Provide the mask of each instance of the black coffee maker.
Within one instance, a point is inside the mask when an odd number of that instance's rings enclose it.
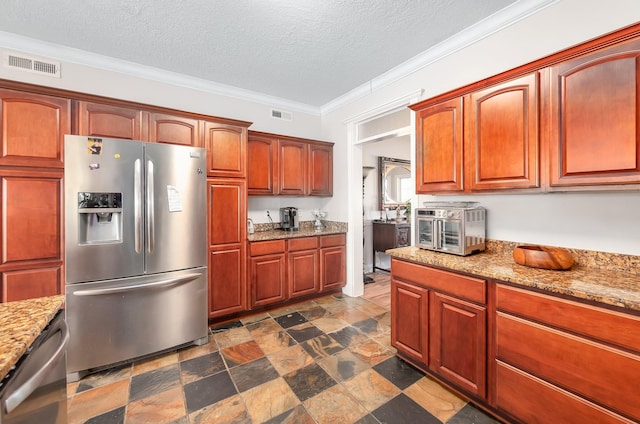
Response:
[[[286,207],[284,208],[280,208],[280,213],[281,229],[285,231],[299,231],[299,222],[298,209],[294,207]]]

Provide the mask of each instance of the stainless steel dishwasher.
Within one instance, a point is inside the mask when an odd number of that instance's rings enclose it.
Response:
[[[8,374],[0,383],[0,424],[29,424],[33,423],[60,424],[67,422],[66,393],[66,347],[69,337],[63,311],[59,311],[54,318],[36,339],[32,345]]]

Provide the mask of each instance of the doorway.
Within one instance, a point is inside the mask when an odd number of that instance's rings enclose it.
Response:
[[[410,158],[415,158],[414,115],[407,106],[418,101],[421,94],[421,90],[402,97],[345,121],[348,127],[349,192],[348,201],[348,244],[352,246],[350,254],[347,258],[347,284],[343,292],[350,296],[362,296],[364,292],[364,278],[367,262],[364,258],[365,251],[372,252],[366,245],[365,223],[366,213],[363,192],[368,187],[375,187],[376,199],[378,190],[377,161],[373,164],[365,163],[365,149],[369,149],[368,144],[378,143],[388,140],[404,137],[408,138]],[[375,166],[377,170],[372,170],[365,181],[363,166]],[[412,170],[412,186],[415,179],[415,170]],[[377,199],[372,202],[377,205]],[[371,174],[377,175],[372,179]]]

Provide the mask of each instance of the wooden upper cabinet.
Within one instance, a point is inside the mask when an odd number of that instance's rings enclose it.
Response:
[[[550,152],[550,186],[572,186],[640,183],[640,40],[636,39],[558,64],[550,69]]]
[[[278,179],[276,170],[278,169],[278,141],[276,137],[254,134],[250,133],[248,140],[248,155],[249,159],[247,176],[248,184],[248,195],[274,195],[278,193]]]
[[[307,164],[308,144],[306,143],[288,140],[279,140],[279,193],[285,195],[303,195],[307,194],[306,190],[307,174]]]
[[[437,192],[461,192],[463,188],[463,119],[462,115],[463,103],[463,98],[457,98],[417,110],[416,117],[416,193],[425,194]]]
[[[105,104],[82,101],[78,101],[74,103],[74,134],[88,136],[115,138],[137,140],[145,140],[147,127],[146,122],[146,113],[138,109],[116,106]]]
[[[465,111],[465,124],[466,188],[473,191],[513,188],[532,188],[540,186],[539,171],[539,76],[537,72],[489,88],[471,93],[468,97],[469,106]],[[432,166],[431,162],[425,166]]]
[[[193,118],[161,113],[151,112],[149,115],[149,134],[148,141],[162,143],[174,144],[198,147],[202,147],[202,144],[199,129],[199,120]]]
[[[309,158],[308,175],[307,179],[309,186],[308,194],[312,196],[331,196],[333,193],[333,144],[309,144]]]
[[[205,129],[204,142],[207,152],[208,175],[216,177],[229,177],[242,178],[246,177],[247,147],[247,130],[243,127],[212,122],[208,122],[204,122]]]
[[[0,89],[0,127],[2,139],[2,152],[0,156],[0,165],[6,165],[63,168],[63,155],[64,135],[71,133],[70,101],[66,99],[55,97],[5,89]]]

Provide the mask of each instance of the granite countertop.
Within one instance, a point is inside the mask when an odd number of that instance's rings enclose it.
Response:
[[[308,237],[347,233],[347,227],[346,223],[332,222],[325,222],[325,226],[323,230],[319,231],[314,230],[313,223],[312,221],[310,222],[301,222],[300,227],[298,231],[284,231],[277,227],[274,230],[270,224],[256,224],[256,233],[248,235],[248,241],[262,241]]]
[[[593,255],[581,255],[579,251],[569,249],[577,262],[568,270],[561,271],[538,269],[517,264],[512,257],[512,246],[498,250],[491,249],[474,255],[463,257],[445,253],[424,250],[414,247],[408,247],[392,249],[385,251],[392,257],[466,273],[547,291],[553,293],[571,296],[640,312],[640,277],[638,263],[640,257],[614,254],[608,255],[598,251]],[[601,263],[589,263],[593,258],[599,259]],[[606,266],[607,260],[611,266]]]
[[[0,303],[0,380],[4,378],[11,368],[27,350],[46,326],[53,318],[58,310],[62,307],[64,300],[64,295],[52,296],[4,303]]]

